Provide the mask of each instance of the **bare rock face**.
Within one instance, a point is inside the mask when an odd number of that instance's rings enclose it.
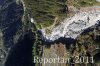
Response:
[[[98,23],[100,20],[100,9],[99,11],[100,8],[98,7],[93,7],[91,8],[86,8],[82,10],[82,9],[75,13],[72,17],[66,18],[66,19],[62,21],[60,25],[56,26],[55,27],[51,29],[51,33],[47,34],[46,31],[46,29],[42,29],[42,31],[44,38],[48,40],[53,41],[60,38],[61,37],[72,38],[76,39],[74,38],[77,38],[78,34],[79,35],[86,29],[93,26],[93,25],[98,24]],[[86,10],[88,9],[88,11]]]

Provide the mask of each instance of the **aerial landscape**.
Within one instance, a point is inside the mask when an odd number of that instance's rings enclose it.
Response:
[[[100,0],[0,0],[0,66],[100,66]]]

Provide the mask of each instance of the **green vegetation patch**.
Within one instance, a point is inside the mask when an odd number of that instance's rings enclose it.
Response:
[[[91,6],[100,5],[100,2],[98,2],[95,0],[68,0],[67,4],[68,2],[68,5],[70,5],[74,6],[78,8],[82,7],[86,7]]]
[[[43,27],[45,27],[49,26],[54,23],[54,21],[56,17],[60,17],[60,18],[64,16],[65,16],[67,10],[66,6],[67,8],[66,1],[67,0],[24,0],[26,7],[27,13],[31,13],[33,17],[37,23],[43,25]]]

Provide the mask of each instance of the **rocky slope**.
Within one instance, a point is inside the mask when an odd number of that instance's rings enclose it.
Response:
[[[42,32],[45,39],[49,41],[53,41],[59,39],[60,37],[71,38],[75,39],[78,35],[79,35],[86,29],[94,25],[98,24],[98,23],[100,20],[100,8],[98,7],[93,7],[89,9],[92,9],[88,11],[84,11],[87,9],[85,9],[81,11],[82,10],[79,11],[73,16],[69,18],[67,18],[60,24],[62,25],[57,26],[52,29],[51,28],[51,33],[47,34],[46,31],[46,29],[42,29]]]
[[[74,62],[75,58],[75,56],[89,56],[87,57],[93,56],[94,58],[95,63],[91,63],[89,62],[88,64],[84,63],[80,64],[81,63],[76,64],[72,64],[68,63],[69,64],[64,63],[64,64],[61,63],[49,64],[49,66],[94,66],[99,66],[100,59],[98,58],[100,55],[100,10],[100,6],[90,7],[97,4],[98,6],[98,2],[94,0],[92,0],[92,2],[89,1],[91,0],[83,0],[85,1],[77,0],[72,0],[68,1],[64,0],[31,0],[17,0],[17,2],[16,4],[16,0],[9,0],[11,1],[5,0],[1,0],[0,3],[0,62],[1,66],[4,66],[4,62],[5,64],[5,66],[32,66],[33,65],[31,61],[32,61],[32,57],[37,56],[44,58],[45,57],[49,58],[52,57],[63,57],[67,58],[71,57],[71,61],[69,62]],[[41,66],[43,64],[34,64],[37,66]],[[22,18],[24,18],[24,22],[22,22]],[[47,64],[44,66],[48,66],[48,62]],[[50,30],[46,31],[48,27],[48,29]],[[70,55],[65,55],[68,53]],[[91,6],[89,7],[86,6]],[[6,59],[6,63],[5,61]]]

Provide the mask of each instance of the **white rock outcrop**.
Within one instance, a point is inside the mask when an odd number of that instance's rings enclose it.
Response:
[[[85,11],[81,11],[78,13],[77,13],[73,16],[65,19],[61,24],[62,25],[57,26],[50,31],[53,31],[49,34],[46,34],[46,33],[45,29],[43,29],[41,30],[43,34],[43,37],[47,40],[53,41],[61,37],[71,38],[75,38],[74,39],[79,35],[86,29],[96,24],[98,24],[98,23],[100,19],[100,10],[99,9],[97,10],[93,10],[95,9],[92,10],[87,12]]]

